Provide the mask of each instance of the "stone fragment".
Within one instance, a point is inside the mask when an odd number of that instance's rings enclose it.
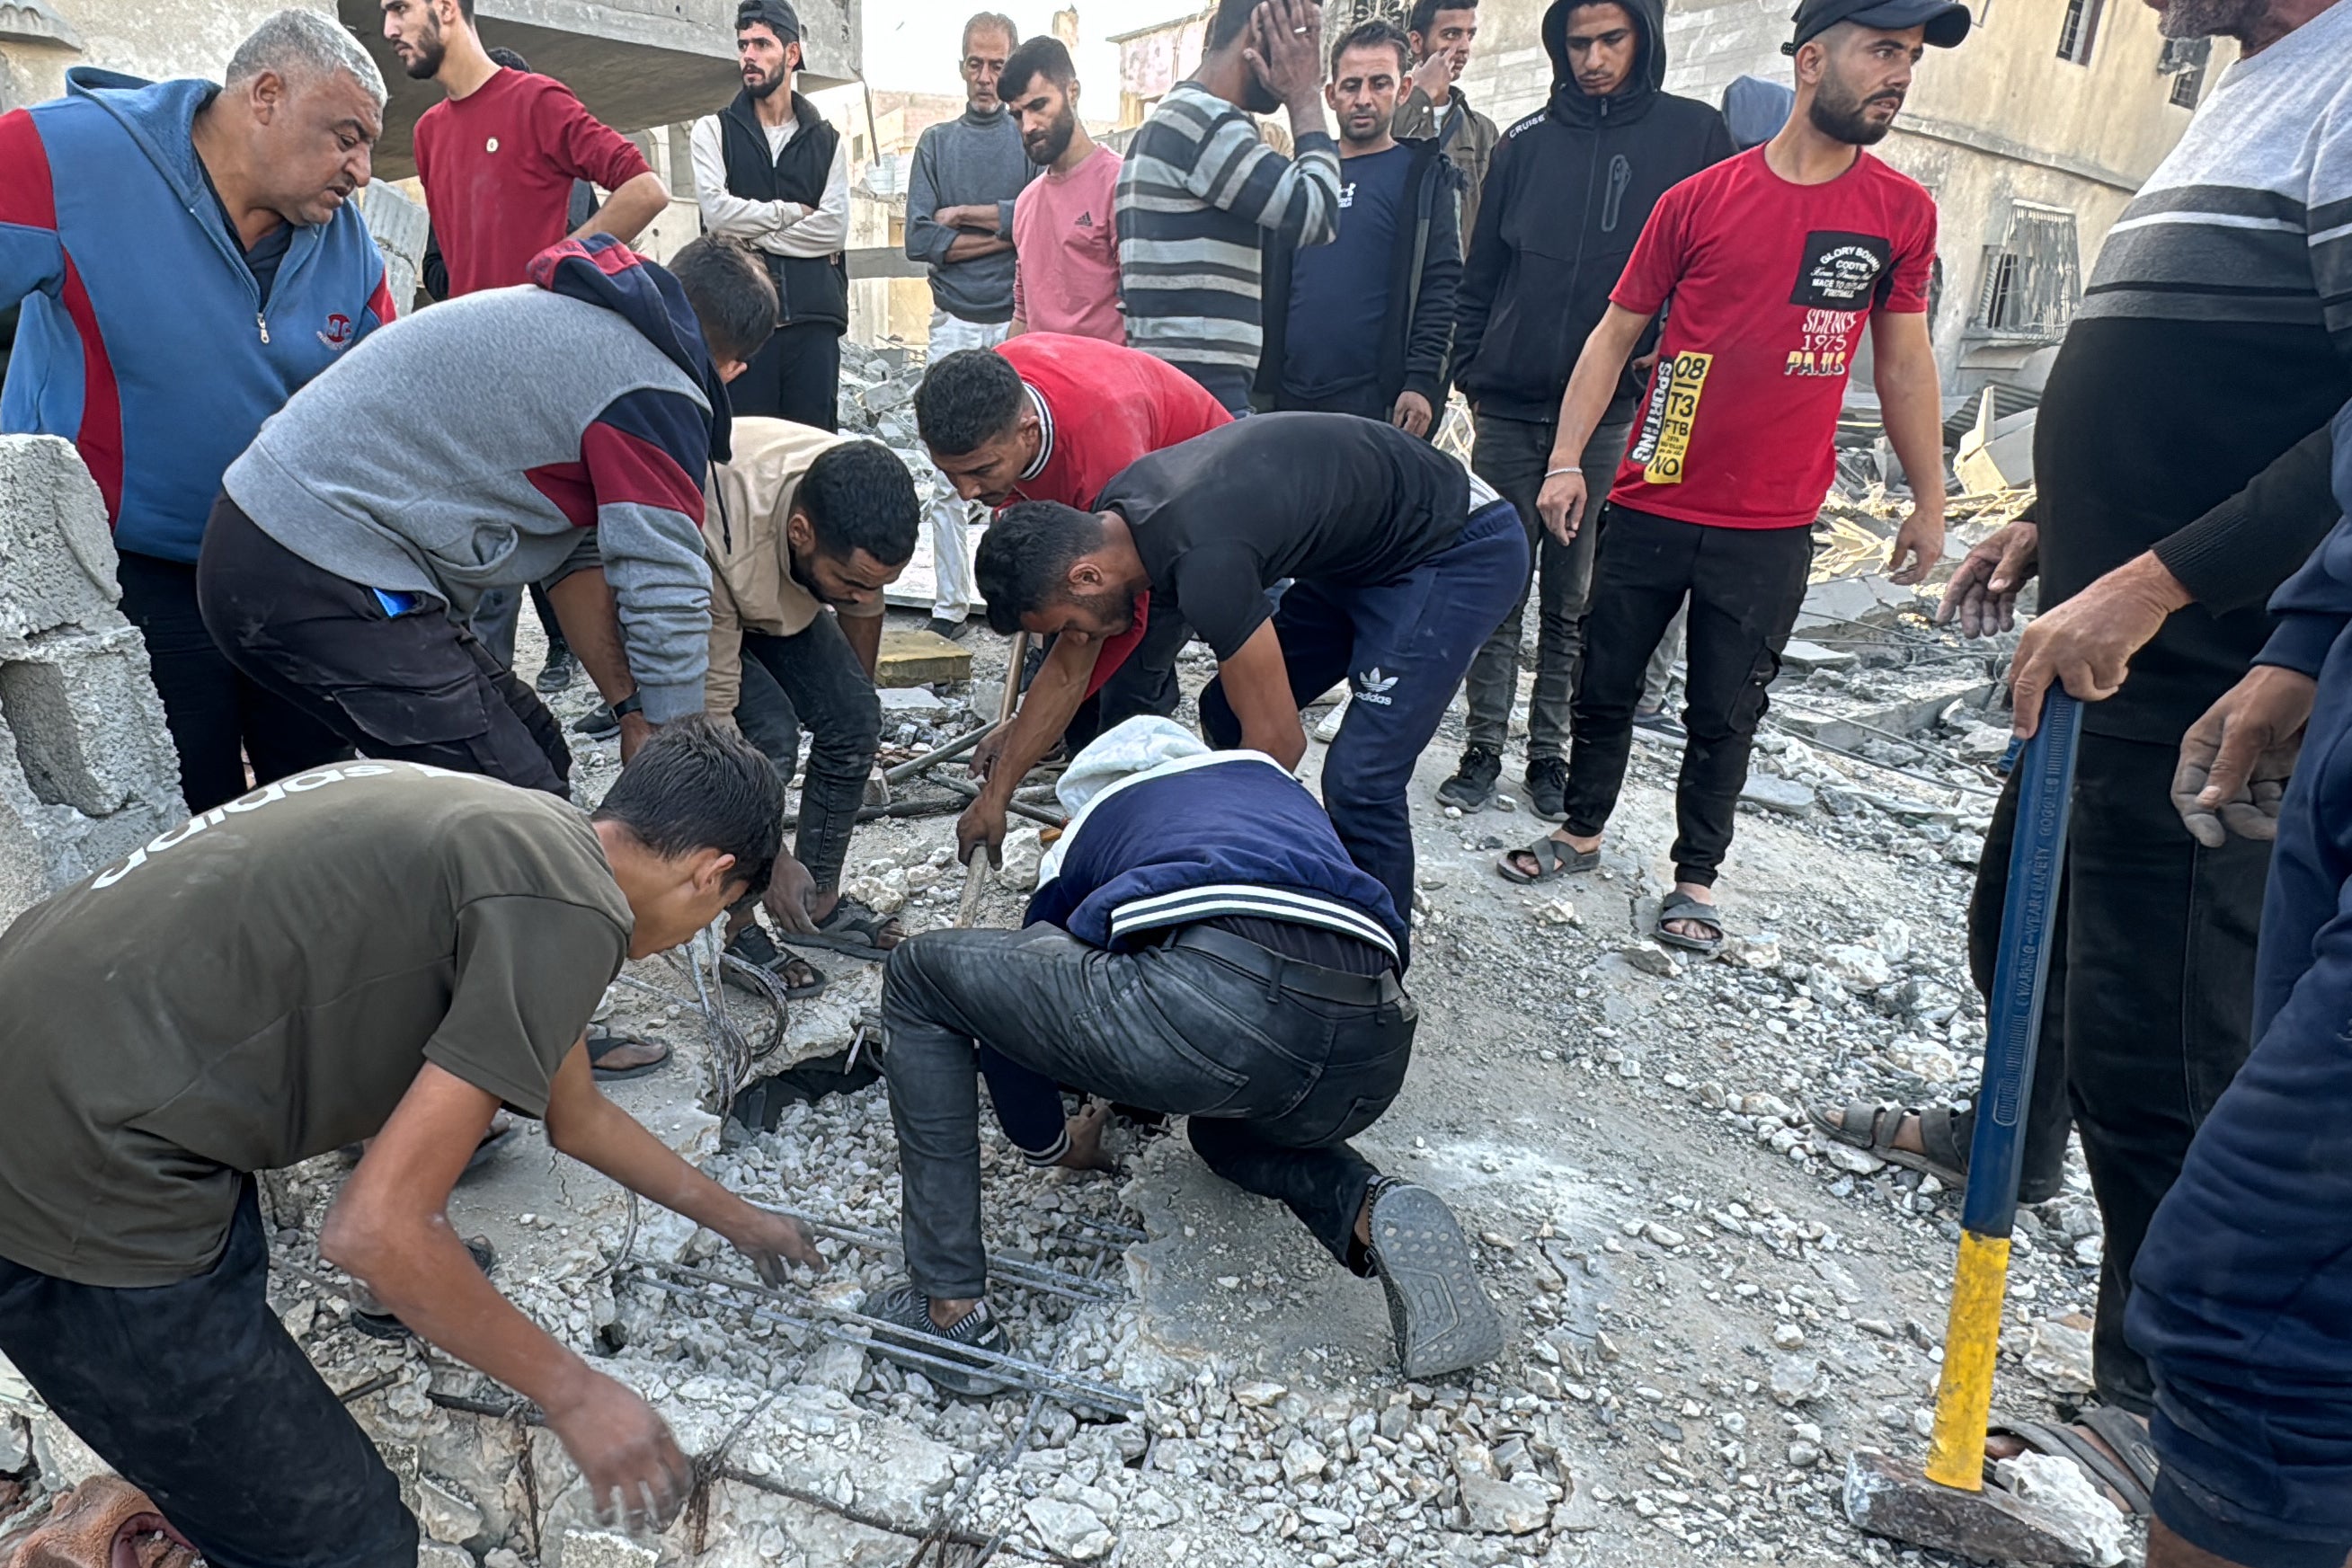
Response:
[[[0,559],[8,568],[0,587],[0,645],[21,643],[62,627],[98,629],[126,624],[117,612],[116,559],[103,498],[71,444],[55,436],[0,435]]]
[[[26,1469],[34,1461],[29,1423],[22,1416],[0,1412],[0,1476],[16,1475]]]
[[[2074,1462],[2062,1457],[2029,1452],[1996,1462],[1997,1480],[2059,1524],[2063,1533],[2080,1544],[2081,1561],[2098,1568],[2109,1568],[2122,1561],[2127,1520]]]
[[[1771,1342],[1776,1348],[1785,1351],[1794,1351],[1802,1347],[1806,1342],[1804,1333],[1796,1324],[1789,1322],[1776,1323],[1771,1334]]]
[[[1320,1479],[1328,1462],[1328,1455],[1310,1439],[1303,1436],[1291,1440],[1283,1451],[1280,1460],[1284,1479],[1294,1485],[1311,1479]]]
[[[1885,1162],[1865,1150],[1829,1139],[1818,1145],[1819,1151],[1835,1168],[1858,1176],[1874,1175],[1885,1168]]]
[[[2056,1394],[2085,1394],[2093,1389],[2092,1326],[2090,1319],[2077,1312],[2040,1322],[2032,1329],[2023,1360],[2028,1370],[2042,1379]]]
[[[1771,774],[1751,773],[1740,790],[1739,800],[1763,810],[1796,816],[1811,816],[1817,809],[1818,800],[1814,790],[1808,785]]]
[[[1770,1374],[1769,1391],[1774,1402],[1786,1409],[1815,1400],[1827,1391],[1829,1384],[1827,1372],[1818,1358],[1792,1355],[1776,1358]]]
[[[803,1375],[803,1381],[817,1386],[833,1389],[845,1395],[854,1393],[866,1375],[868,1355],[862,1345],[835,1340],[822,1346],[810,1359]]]
[[[1231,1392],[1236,1403],[1251,1408],[1264,1408],[1273,1406],[1288,1393],[1286,1386],[1277,1383],[1256,1381],[1238,1385]]]
[[[1633,969],[1660,977],[1670,977],[1679,973],[1680,965],[1662,946],[1654,941],[1643,940],[1623,945],[1618,950],[1618,956]]]
[[[1843,985],[1873,990],[1890,982],[1892,972],[1885,956],[1875,948],[1853,946],[1835,946],[1824,950],[1822,966]]]
[[[660,1558],[659,1548],[609,1531],[576,1528],[566,1529],[554,1540],[555,1550],[549,1568],[655,1568]]]
[[[430,1539],[420,1541],[415,1568],[475,1568],[475,1557],[462,1547]]]
[[[1524,1483],[1507,1482],[1475,1469],[1456,1469],[1467,1528],[1481,1534],[1527,1535],[1545,1527],[1549,1520],[1552,1505],[1545,1494]]]
[[[1116,1542],[1116,1535],[1095,1511],[1078,1503],[1048,1497],[1031,1500],[1025,1504],[1024,1512],[1047,1551],[1080,1561],[1090,1561],[1107,1554]]]
[[[1044,851],[1039,828],[1025,826],[1008,832],[1001,850],[1002,863],[993,873],[1001,885],[1024,893],[1034,890],[1041,872]]]
[[[58,1490],[69,1490],[99,1475],[110,1473],[110,1467],[53,1412],[45,1411],[32,1419],[31,1429],[32,1456],[46,1483]]]
[[[888,628],[883,632],[876,673],[876,684],[882,688],[906,688],[940,681],[969,681],[973,660],[971,652],[957,643],[926,628]]]
[[[458,1546],[484,1533],[484,1520],[481,1511],[468,1499],[426,1476],[418,1481],[416,1516],[425,1534],[434,1541]]]
[[[908,718],[922,720],[944,716],[949,709],[949,704],[926,685],[915,685],[907,686],[880,688],[877,694],[885,723]]]
[[[2067,1516],[1991,1486],[1974,1493],[1939,1486],[1920,1476],[1916,1466],[1872,1450],[1856,1450],[1849,1455],[1842,1498],[1844,1515],[1858,1529],[1908,1543],[1952,1552],[1980,1562],[2067,1564],[2091,1560],[2094,1544],[2071,1534]]]

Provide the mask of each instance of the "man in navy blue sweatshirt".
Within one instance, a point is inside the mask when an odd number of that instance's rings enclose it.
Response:
[[[2346,1020],[2352,1013],[2352,517],[2346,517],[2269,602],[2278,624],[2251,673],[2186,733],[2172,796],[2189,831],[2207,850],[2221,848],[2228,833],[2274,840],[2258,945],[2252,1052],[2198,1133],[2138,1250],[2125,1326],[2131,1347],[2147,1359],[2157,1392],[2149,1432],[2160,1463],[2147,1556],[2148,1568],[2242,1564],[2249,1568],[2338,1567],[2352,1552],[2352,1164],[2343,1156],[2345,1118],[2352,1113],[2352,1052],[2346,1049]],[[2352,511],[2352,406],[2333,423],[2334,494],[2338,505]]]
[[[1076,758],[1058,788],[1073,819],[1048,856],[1023,931],[948,930],[919,934],[892,953],[884,982],[885,1068],[900,1148],[903,1239],[909,1277],[877,1311],[903,1328],[908,1347],[966,1363],[969,1373],[918,1363],[930,1379],[958,1392],[987,1393],[1001,1385],[983,1362],[955,1348],[1005,1353],[1010,1342],[985,1302],[987,1260],[982,1239],[977,1077],[985,1069],[1000,1121],[1043,1164],[1059,1151],[1060,1083],[1189,1120],[1191,1145],[1213,1171],[1247,1190],[1283,1201],[1344,1267],[1385,1286],[1404,1375],[1417,1379],[1465,1369],[1500,1354],[1503,1332],[1454,1218],[1427,1189],[1382,1176],[1347,1144],[1390,1108],[1408,1069],[1418,1011],[1396,977],[1405,924],[1381,883],[1355,866],[1316,800],[1275,758],[1251,750],[1212,752],[1171,721],[1144,716],[1110,730]]]

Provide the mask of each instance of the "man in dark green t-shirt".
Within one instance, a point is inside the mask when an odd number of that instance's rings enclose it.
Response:
[[[25,914],[0,938],[0,1053],[7,1083],[0,1124],[0,1349],[69,1426],[215,1564],[414,1568],[418,1535],[390,1470],[267,1306],[268,1256],[251,1175],[373,1138],[324,1222],[320,1249],[424,1338],[535,1400],[589,1482],[599,1511],[667,1521],[688,1493],[689,1468],[657,1415],[514,1310],[475,1265],[444,1213],[451,1187],[500,1106],[544,1120],[551,1145],[730,1239],[772,1280],[793,1260],[823,1267],[799,1224],[752,1207],[697,1172],[596,1090],[581,1037],[621,963],[675,946],[766,883],[780,847],[782,789],[770,763],[748,743],[698,718],[667,726],[629,765],[593,817],[547,794],[405,762],[351,761],[289,778],[205,813]]]

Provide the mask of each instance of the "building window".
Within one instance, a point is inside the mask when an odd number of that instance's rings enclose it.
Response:
[[[2070,210],[2020,203],[2012,207],[2002,243],[1985,246],[1976,311],[1970,324],[1972,337],[2055,343],[2063,335],[2080,296],[2080,276],[2074,216]]]
[[[2056,53],[2059,57],[2074,63],[2086,65],[2090,62],[2103,7],[2103,0],[2067,0]]]
[[[2168,99],[2173,105],[2194,110],[2199,101],[2210,54],[2210,38],[2166,39],[2157,66],[2159,73],[2170,77]]]

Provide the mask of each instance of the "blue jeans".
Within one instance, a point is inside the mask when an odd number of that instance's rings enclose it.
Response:
[[[1498,500],[1472,514],[1454,542],[1394,578],[1369,585],[1339,585],[1301,579],[1284,595],[1273,619],[1296,698],[1301,706],[1345,678],[1353,696],[1323,765],[1321,793],[1341,840],[1356,865],[1385,884],[1402,918],[1411,919],[1414,862],[1408,794],[1412,774],[1477,652],[1522,591],[1528,577],[1527,535],[1514,507]],[[1238,746],[1241,729],[1218,680],[1202,691],[1199,705],[1203,733],[1215,747]]]

